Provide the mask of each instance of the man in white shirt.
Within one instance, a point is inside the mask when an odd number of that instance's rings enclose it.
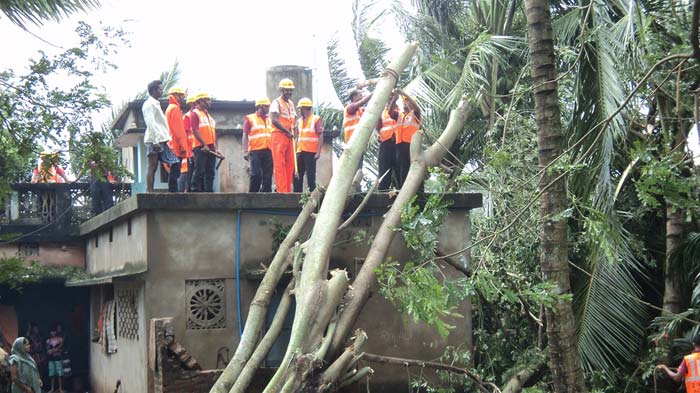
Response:
[[[149,96],[142,106],[142,111],[146,125],[146,129],[144,139],[148,159],[147,182],[147,192],[154,192],[154,177],[159,161],[161,161],[168,165],[180,162],[169,147],[167,143],[171,138],[167,120],[161,107],[159,100],[163,94],[162,82],[159,80],[154,80],[147,85]]]

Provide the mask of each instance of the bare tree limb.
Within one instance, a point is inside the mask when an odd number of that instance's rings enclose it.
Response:
[[[545,361],[543,360],[536,363],[528,365],[526,368],[517,373],[511,377],[503,389],[501,393],[516,393],[521,391],[524,386],[539,370],[545,366]]]
[[[484,382],[480,377],[480,376],[465,368],[443,363],[413,359],[393,357],[367,353],[363,353],[363,360],[376,363],[399,365],[407,367],[415,367],[428,368],[446,371],[453,373],[465,375],[475,382],[480,391],[488,393],[496,392],[501,393],[501,390],[495,385],[489,382]]]

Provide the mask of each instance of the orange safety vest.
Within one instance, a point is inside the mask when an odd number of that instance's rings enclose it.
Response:
[[[687,393],[700,393],[700,352],[695,352],[691,354],[684,357],[684,361],[686,365],[687,370],[687,374],[684,376],[684,380]]]
[[[363,109],[359,108],[353,115],[349,114],[348,111],[349,104],[344,111],[343,121],[344,137],[345,143],[349,143],[350,138],[352,135],[363,113]]]
[[[256,112],[246,116],[251,126],[248,136],[248,147],[249,151],[253,151],[269,149],[271,145],[270,140],[272,128],[271,121],[268,115],[264,119]]]
[[[381,142],[389,141],[396,131],[397,126],[398,122],[389,115],[389,111],[385,109],[382,115],[382,127],[380,130],[380,138]]]
[[[316,132],[316,125],[320,117],[312,113],[306,121],[302,117],[298,121],[299,137],[297,145],[297,152],[306,152],[317,153],[319,148],[318,144],[319,140],[319,136]]]
[[[215,123],[214,119],[210,116],[208,112],[203,111],[199,109],[194,109],[194,113],[198,116],[199,122],[199,132],[202,138],[207,145],[212,145],[216,143],[216,136]],[[195,147],[201,146],[201,143],[195,137],[194,144]]]
[[[296,121],[296,114],[293,109],[295,105],[291,99],[287,102],[280,97],[275,100],[279,102],[278,103],[280,112],[279,113],[279,122],[286,128],[291,131]],[[272,132],[286,132],[279,129],[273,125]]]
[[[408,113],[399,113],[399,119],[398,124],[396,130],[396,143],[410,143],[412,137],[419,129],[421,121],[417,119],[413,111],[409,111]]]
[[[189,147],[187,150],[187,158],[192,158],[193,156],[192,149],[195,145],[195,138],[191,126],[191,117],[192,112],[188,111],[187,113],[183,115],[183,123],[185,130],[188,142]]]

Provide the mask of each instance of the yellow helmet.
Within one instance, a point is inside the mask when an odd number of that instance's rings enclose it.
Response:
[[[293,89],[295,88],[294,84],[292,80],[288,78],[285,78],[281,80],[279,84],[279,88],[284,89]]]
[[[203,99],[211,99],[210,95],[208,93],[204,92],[200,92],[194,96],[193,99],[195,102],[200,100]]]
[[[167,93],[168,95],[175,94],[186,94],[186,91],[183,89],[179,87],[173,87],[169,89]]]
[[[301,98],[298,103],[298,107],[309,107],[309,108],[313,107],[313,105],[312,100],[306,97],[302,98]]]
[[[40,155],[41,157],[48,156],[58,155],[58,152],[56,152],[49,150],[45,150],[40,153]]]
[[[269,99],[267,98],[262,98],[255,101],[255,106],[270,105],[271,103]]]
[[[186,104],[190,104],[194,102],[195,102],[196,95],[192,95],[188,96],[186,100]]]

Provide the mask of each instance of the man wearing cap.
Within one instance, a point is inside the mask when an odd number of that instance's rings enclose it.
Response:
[[[250,175],[249,192],[271,192],[273,165],[272,153],[270,149],[270,144],[272,125],[268,115],[270,107],[270,100],[266,98],[255,100],[256,112],[247,115],[244,121],[242,138],[243,154],[244,159],[250,163]]]
[[[403,111],[399,114],[396,131],[396,142],[398,177],[398,187],[401,188],[406,179],[410,166],[411,161],[410,156],[410,145],[413,135],[419,130],[421,122],[421,112],[415,100],[397,88],[396,93],[402,95],[403,101]]]
[[[355,89],[349,93],[350,103],[345,107],[343,117],[343,122],[344,140],[347,145],[363,113],[363,107],[370,99],[372,95],[371,93],[363,97],[361,90]]]
[[[181,163],[188,155],[189,150],[191,155],[191,147],[187,143],[187,138],[184,127],[182,110],[181,107],[184,103],[185,95],[185,91],[177,86],[168,90],[169,104],[165,112],[169,128],[171,139],[169,143],[170,148],[178,158],[178,162],[170,165],[170,169],[168,181],[168,188],[169,192],[178,192],[178,182],[181,172]]]
[[[195,140],[193,149],[195,166],[192,181],[192,192],[213,192],[213,183],[215,175],[215,165],[217,157],[219,154],[216,149],[216,135],[215,122],[208,111],[211,105],[211,97],[206,93],[199,93],[195,98],[196,107],[193,112],[190,118],[190,122]]]
[[[302,192],[304,175],[306,174],[308,189],[312,192],[316,187],[316,161],[320,156],[321,147],[323,143],[323,123],[321,117],[312,113],[313,102],[307,97],[300,99],[299,104],[300,111],[302,116],[298,121],[297,127],[298,133],[297,153],[298,175],[294,179],[294,192]]]
[[[142,107],[142,111],[146,127],[144,138],[148,160],[147,180],[147,192],[153,192],[154,188],[154,176],[159,161],[169,165],[180,162],[170,149],[167,142],[171,140],[170,133],[166,118],[161,108],[159,100],[163,93],[162,82],[159,80],[154,80],[147,85],[149,95]]]
[[[291,98],[295,87],[293,83],[290,79],[285,78],[280,81],[279,86],[281,93],[280,97],[276,98],[271,104],[269,112],[273,129],[271,135],[271,150],[272,152],[275,184],[277,192],[291,192],[293,179],[295,170],[295,154],[293,146],[294,130],[296,122],[296,114],[294,104]]]

